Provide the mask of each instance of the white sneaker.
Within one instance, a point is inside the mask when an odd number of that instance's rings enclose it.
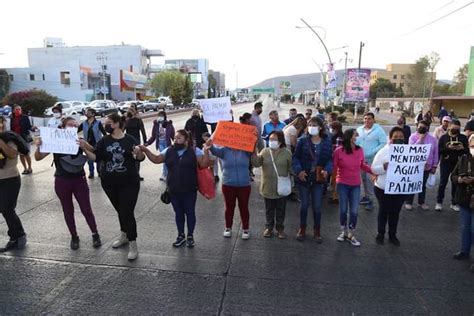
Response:
[[[344,242],[347,238],[348,237],[346,232],[344,231],[343,230],[337,238],[337,241],[342,242]]]
[[[224,237],[229,238],[232,236],[232,230],[230,228],[226,228],[223,234]]]
[[[460,209],[459,205],[455,205],[451,204],[450,207],[453,211],[458,212],[460,211]]]
[[[442,211],[442,204],[441,203],[437,203],[435,207],[435,210],[438,211]]]
[[[131,241],[129,247],[128,260],[133,261],[131,260],[135,260],[138,256],[138,252],[137,245],[136,241]]]
[[[405,203],[405,209],[408,210],[412,210],[413,208],[412,204]]]
[[[244,230],[241,237],[243,240],[248,240],[250,236],[249,231],[245,230]]]
[[[113,242],[112,247],[115,248],[119,248],[127,244],[130,241],[127,238],[127,237],[126,233],[122,232],[121,231],[121,236],[117,240]]]
[[[353,246],[359,247],[362,244],[354,237],[356,236],[353,236],[349,238],[350,241]]]

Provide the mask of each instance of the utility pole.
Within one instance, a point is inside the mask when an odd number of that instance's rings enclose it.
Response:
[[[97,60],[101,67],[102,73],[101,71],[101,76],[103,84],[102,88],[103,100],[106,100],[107,95],[106,90],[107,92],[107,74],[106,76],[107,66],[106,64],[107,60],[107,53],[105,52],[99,52],[97,55]]]
[[[345,93],[346,87],[347,76],[346,72],[347,74],[347,66],[348,56],[348,52],[344,52],[345,56],[345,64],[344,68],[343,83],[343,89],[342,94],[344,97]]]
[[[361,67],[361,62],[362,50],[365,45],[365,43],[361,42],[360,43],[359,58],[358,68],[360,69]]]

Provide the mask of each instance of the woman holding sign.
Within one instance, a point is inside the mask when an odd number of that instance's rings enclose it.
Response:
[[[298,139],[292,162],[293,170],[297,176],[296,181],[299,189],[301,201],[300,212],[300,228],[297,234],[297,239],[302,242],[305,238],[305,235],[310,198],[314,217],[314,237],[318,243],[322,242],[320,231],[321,219],[321,213],[323,186],[326,185],[328,175],[332,170],[332,145],[330,137],[325,132],[325,127],[323,121],[317,117],[312,117],[308,123],[308,134]]]
[[[101,246],[101,241],[98,232],[94,214],[91,207],[89,187],[85,177],[84,166],[88,159],[82,153],[80,149],[77,155],[53,154],[53,159],[56,169],[54,176],[55,178],[55,191],[61,203],[66,223],[71,235],[70,248],[73,250],[78,250],[80,241],[77,232],[74,215],[74,207],[72,197],[75,196],[84,217],[92,233],[93,248],[97,248]],[[36,161],[40,161],[50,154],[40,152],[40,148],[43,144],[41,138],[38,138],[36,142],[37,148],[34,155]],[[58,128],[73,128],[77,127],[75,119],[68,117],[63,120],[62,125]]]
[[[397,237],[397,230],[399,218],[399,214],[405,199],[406,195],[398,194],[385,194],[386,173],[387,173],[390,150],[390,144],[404,145],[404,130],[400,127],[397,126],[392,128],[389,134],[389,143],[376,154],[372,166],[372,171],[377,177],[374,188],[374,192],[377,199],[379,207],[378,220],[378,233],[376,239],[376,241],[379,245],[384,243],[385,230],[388,222],[388,228],[389,242],[396,246],[400,246],[400,242]]]
[[[283,196],[279,195],[279,183],[278,178],[283,177],[288,178],[291,173],[292,155],[290,150],[286,149],[285,137],[282,131],[277,130],[270,133],[269,138],[269,147],[263,149],[259,154],[256,146],[255,151],[252,157],[252,164],[256,167],[262,167],[262,176],[260,188],[260,192],[265,201],[266,217],[266,224],[263,236],[269,239],[273,234],[273,229],[276,228],[278,239],[285,239],[286,235],[284,232],[284,224],[287,196]],[[291,194],[291,181],[288,187]]]
[[[102,187],[118,214],[120,224],[121,234],[119,238],[112,245],[113,248],[118,248],[130,243],[128,258],[130,260],[135,260],[138,256],[138,252],[136,240],[137,236],[137,227],[134,213],[140,188],[140,181],[138,171],[135,165],[136,161],[143,161],[145,157],[138,147],[138,141],[132,136],[123,133],[124,122],[124,118],[115,113],[108,115],[105,124],[105,131],[110,134],[101,139],[97,144],[95,150],[86,142],[82,138],[79,142],[81,147],[85,152],[90,160],[96,161],[100,161],[100,174]]]

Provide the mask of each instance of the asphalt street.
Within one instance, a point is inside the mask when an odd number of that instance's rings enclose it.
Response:
[[[171,245],[177,236],[172,205],[165,205],[158,199],[165,186],[159,179],[162,168],[149,162],[142,163],[141,172],[145,179],[142,183],[136,211],[138,234],[139,258],[132,263],[127,260],[128,249],[112,249],[111,244],[119,233],[118,219],[97,178],[89,181],[92,203],[103,244],[99,249],[93,249],[90,233],[76,203],[76,222],[82,246],[75,252],[68,247],[70,239],[59,201],[54,192],[52,158],[48,157],[42,161],[33,163],[34,174],[22,177],[22,185],[17,210],[28,235],[28,246],[24,249],[0,255],[0,315],[79,314],[135,315],[162,314],[223,314],[324,315],[345,314],[350,315],[411,314],[474,315],[474,274],[468,271],[469,261],[456,262],[451,255],[460,248],[459,214],[448,210],[449,200],[445,200],[445,211],[402,210],[399,227],[400,248],[387,243],[382,246],[375,244],[377,212],[360,209],[357,236],[362,245],[357,248],[346,242],[335,241],[339,232],[338,207],[324,201],[322,220],[323,244],[318,244],[310,238],[301,243],[294,238],[299,224],[299,204],[290,201],[287,206],[286,229],[289,239],[263,238],[265,217],[263,200],[258,193],[260,171],[256,169],[257,178],[253,184],[250,205],[250,240],[241,240],[239,234],[240,220],[236,211],[232,238],[224,240],[224,201],[218,184],[217,198],[209,201],[200,196],[197,205],[196,247],[175,249]],[[190,112],[169,115],[177,129],[182,127]],[[236,119],[245,111],[251,112],[252,104],[234,105],[234,115]],[[0,236],[2,243],[7,241],[6,223],[0,218]],[[273,104],[267,97],[263,115],[264,121]],[[434,208],[435,193],[433,189],[428,194],[428,204]],[[282,104],[279,110],[283,118],[287,115],[289,106]],[[147,132],[151,132],[152,118],[145,119]],[[306,107],[296,106],[301,112]],[[309,215],[309,227],[313,219]]]

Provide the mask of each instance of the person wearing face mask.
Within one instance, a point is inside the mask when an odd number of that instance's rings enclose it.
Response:
[[[168,167],[167,187],[175,214],[175,219],[178,232],[178,236],[172,247],[180,247],[185,244],[188,247],[194,247],[195,243],[194,236],[194,231],[196,223],[195,206],[196,206],[198,182],[197,181],[197,168],[207,168],[209,165],[209,150],[206,146],[203,150],[194,147],[193,140],[189,132],[185,130],[181,129],[176,131],[173,145],[166,148],[157,155],[153,154],[146,146],[139,146],[140,150],[145,153],[148,159],[155,164],[163,163]],[[185,233],[185,224],[187,224],[187,237]]]
[[[387,136],[382,127],[375,122],[375,118],[373,112],[368,112],[364,114],[364,125],[357,128],[357,132],[358,136],[356,144],[364,149],[365,161],[370,166],[376,153],[387,144]],[[361,205],[365,205],[365,209],[369,211],[373,209],[373,199],[374,191],[373,184],[368,177],[366,173],[361,174],[364,191],[364,196],[360,202]]]
[[[167,120],[167,115],[165,111],[159,111],[157,119],[153,123],[153,127],[152,131],[151,136],[144,144],[145,146],[149,146],[155,142],[156,149],[161,152],[166,148],[171,146],[175,133],[175,129],[171,120]],[[168,175],[166,164],[163,164],[163,170],[162,175],[160,178],[161,181],[165,181]]]
[[[437,202],[435,210],[442,211],[442,205],[445,193],[445,190],[451,174],[460,156],[468,153],[469,149],[468,140],[466,136],[460,133],[460,120],[452,120],[451,127],[445,135],[441,136],[438,143],[440,158],[440,182],[437,195]],[[456,188],[456,184],[454,181],[451,185],[451,203],[450,208],[454,211],[458,211],[460,210],[459,206],[454,203],[454,199]]]
[[[406,124],[406,120],[405,116],[401,115],[397,122],[397,126],[403,129],[404,137],[405,144],[408,144],[409,139],[411,135],[411,127]]]
[[[384,242],[385,234],[387,223],[388,221],[388,230],[389,242],[396,246],[400,246],[400,242],[397,237],[397,231],[399,219],[399,214],[405,199],[405,195],[399,194],[385,194],[386,175],[390,157],[390,144],[404,144],[404,136],[403,129],[397,126],[391,129],[389,133],[389,143],[378,152],[375,157],[371,167],[374,174],[377,176],[374,191],[378,201],[379,210],[378,215],[378,233],[376,237],[376,243],[382,245]],[[420,121],[420,123],[425,121]]]
[[[101,121],[95,119],[96,113],[95,109],[89,108],[91,109],[87,109],[86,114],[87,119],[79,125],[78,129],[78,133],[83,132],[83,135],[87,142],[94,148],[101,138],[107,134]],[[94,161],[88,159],[89,175],[88,179],[93,179],[95,175]],[[99,168],[97,164],[97,169],[99,172]]]
[[[5,119],[0,115],[0,210],[5,220],[8,230],[9,240],[4,248],[0,248],[0,252],[2,252],[25,247],[27,240],[26,235],[20,219],[17,215],[15,210],[21,185],[21,178],[17,167],[19,150],[18,151],[17,141],[21,141],[26,150],[26,144],[18,135],[11,133],[10,137],[6,138],[5,127]]]
[[[291,175],[292,154],[286,147],[284,135],[282,131],[272,131],[269,136],[269,147],[264,149],[259,154],[256,148],[252,156],[252,163],[254,167],[262,167],[262,174],[260,188],[260,194],[264,197],[266,214],[266,220],[265,229],[263,233],[264,238],[272,237],[274,228],[276,228],[278,239],[285,239],[286,235],[284,232],[284,223],[287,197],[278,195],[278,177],[287,177]]]
[[[70,247],[73,250],[77,250],[80,244],[80,240],[77,232],[74,215],[73,195],[75,196],[84,217],[92,233],[92,243],[94,248],[101,247],[101,242],[96,223],[95,217],[92,210],[90,199],[90,193],[83,166],[87,160],[80,148],[76,155],[57,154],[53,154],[53,160],[56,170],[54,175],[55,179],[55,191],[61,203],[66,223],[71,236]],[[37,148],[34,155],[36,161],[40,161],[49,155],[49,153],[43,153],[39,151],[42,144],[41,138],[38,138],[36,142]],[[72,128],[76,127],[76,121],[71,116],[64,119],[60,128]]]
[[[94,150],[84,139],[80,139],[79,142],[81,148],[91,160],[100,162],[100,175],[102,187],[118,214],[121,232],[120,236],[112,245],[113,248],[118,248],[130,243],[128,257],[129,260],[135,260],[138,256],[138,249],[136,240],[137,236],[137,228],[134,213],[140,188],[140,181],[138,171],[136,167],[136,162],[145,160],[145,156],[141,150],[137,147],[139,144],[135,137],[123,133],[124,123],[124,118],[115,113],[107,116],[105,123],[105,130],[109,135],[105,136],[99,141]]]
[[[62,123],[62,108],[58,107],[59,106],[54,106],[52,109],[53,117],[49,119],[48,124],[47,122],[47,127],[53,128],[57,128],[61,127]]]
[[[35,131],[38,129],[32,125],[28,116],[23,114],[22,108],[18,105],[14,105],[13,109],[13,113],[12,117],[10,121],[10,130],[21,136],[26,143],[29,149],[31,150],[31,143],[34,141],[30,134],[31,131]],[[30,154],[20,154],[20,160],[24,170],[21,174],[26,175],[32,174],[32,166]]]
[[[456,203],[460,206],[461,224],[461,250],[452,256],[457,260],[465,260],[470,258],[471,247],[474,242],[474,198],[473,200],[474,189],[474,136],[471,135],[469,139],[469,153],[461,157],[454,169],[451,178],[452,182],[457,183],[455,197]],[[474,271],[474,264],[472,264],[470,268],[473,273]]]
[[[188,119],[185,125],[185,130],[191,133],[192,137],[195,147],[202,149],[203,147],[204,142],[201,137],[205,132],[209,132],[206,124],[202,118],[198,109],[195,109],[192,111],[192,115],[190,119]]]
[[[339,207],[341,231],[340,235],[337,237],[337,241],[343,242],[347,240],[356,247],[360,246],[360,242],[356,239],[355,235],[358,213],[358,207],[360,196],[361,172],[372,174],[370,166],[365,163],[363,149],[355,144],[357,135],[356,129],[349,129],[344,132],[343,137],[342,145],[335,150],[333,158],[333,169],[336,174],[336,188],[339,198]],[[348,222],[347,218],[347,214],[348,210],[350,215]]]
[[[147,139],[146,132],[143,121],[139,116],[135,106],[133,106],[128,109],[126,116],[125,125],[125,133],[134,137],[140,145],[140,132],[142,136],[143,142],[144,144]],[[140,175],[140,162],[137,161],[136,164],[137,169]],[[140,181],[143,181],[145,179],[143,177],[139,176]]]
[[[441,125],[435,128],[433,135],[437,140],[437,141],[445,134],[446,134],[450,126],[449,126],[452,121],[451,117],[450,116],[446,116],[442,118]]]
[[[307,219],[309,203],[311,202],[314,220],[314,237],[318,243],[322,243],[321,230],[321,213],[323,186],[326,185],[328,176],[332,171],[332,146],[330,137],[326,134],[323,121],[319,118],[313,116],[308,123],[308,134],[298,139],[298,140],[292,160],[293,171],[297,176],[296,182],[298,186],[301,200],[300,211],[300,227],[297,234],[297,239],[302,242],[305,238]]]
[[[409,140],[409,144],[431,144],[430,152],[424,168],[423,179],[422,192],[418,193],[418,203],[419,207],[423,210],[429,210],[429,206],[425,203],[426,191],[426,185],[428,178],[430,174],[435,174],[439,160],[438,147],[438,142],[435,137],[429,134],[428,129],[428,123],[422,120],[423,121],[418,122],[417,129],[416,133],[412,134]],[[415,195],[411,195],[407,195],[405,201],[405,210],[413,210],[413,203]]]

